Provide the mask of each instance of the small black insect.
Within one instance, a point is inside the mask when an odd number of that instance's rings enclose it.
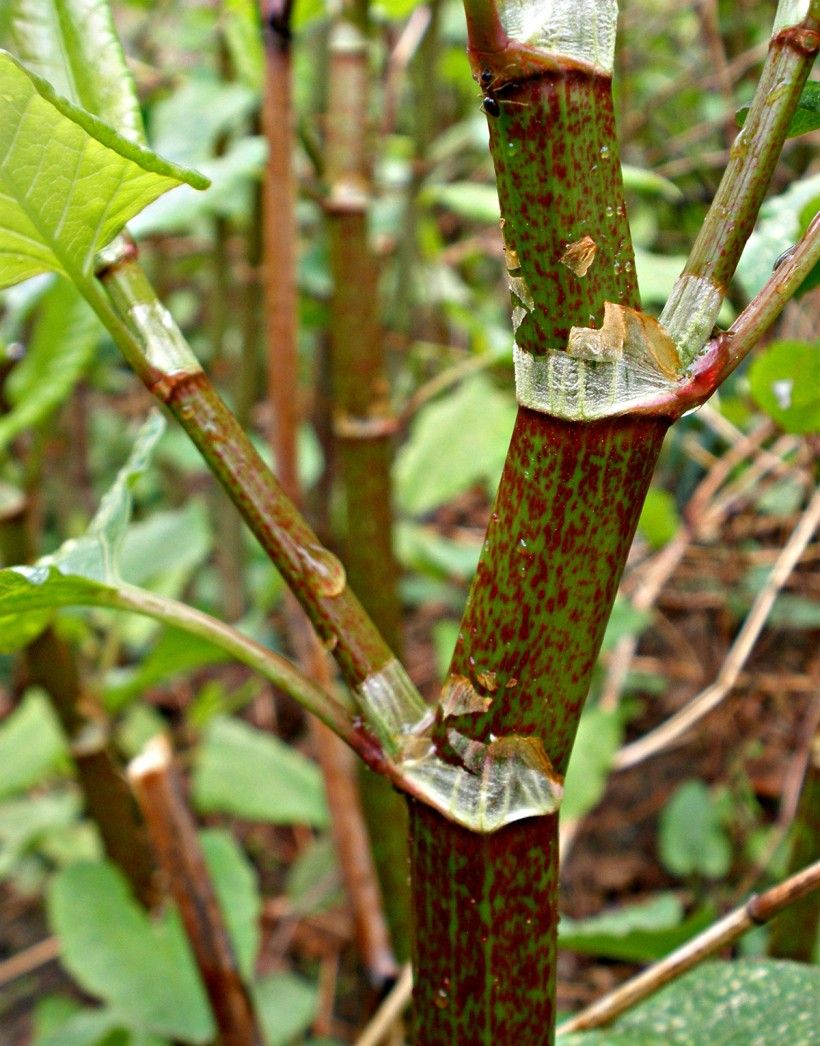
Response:
[[[500,104],[497,99],[490,95],[486,95],[482,100],[481,106],[486,115],[495,118],[500,117],[501,109]]]

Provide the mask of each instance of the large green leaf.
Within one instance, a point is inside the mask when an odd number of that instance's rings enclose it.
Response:
[[[704,964],[668,986],[620,1018],[605,1030],[559,1036],[557,1046],[719,1046],[810,1046],[820,1041],[820,972],[817,968],[791,962],[742,960]]]
[[[102,329],[93,312],[69,282],[57,280],[45,295],[25,357],[12,371],[6,384],[6,394],[12,409],[0,418],[0,455],[17,435],[42,423],[68,396],[90,363]]]
[[[66,868],[55,877],[49,895],[50,922],[59,939],[62,963],[86,992],[104,1001],[127,1026],[194,1043],[212,1041],[214,1030],[208,1004],[177,913],[169,912],[153,924],[132,897],[123,875],[109,863],[82,863]]]
[[[451,395],[427,405],[414,420],[409,438],[395,462],[397,499],[401,508],[411,514],[425,513],[481,481],[493,492],[499,479],[515,417],[515,405],[512,398],[498,391],[486,377],[476,374]]]
[[[90,276],[95,254],[119,232],[125,223],[151,201],[182,182],[204,188],[207,183],[200,175],[182,168],[125,139],[95,117],[58,96],[46,82],[27,70],[8,53],[0,52],[0,286],[7,286],[47,270],[62,273],[81,283]]]
[[[31,690],[17,709],[4,719],[0,726],[0,798],[20,791],[39,781],[66,753],[65,741],[57,719],[48,701],[42,693]]]
[[[107,0],[11,0],[11,37],[16,54],[26,66],[52,85],[59,94],[112,126],[126,139],[145,145],[145,137],[138,99],[113,22]]]
[[[315,765],[274,736],[264,733],[236,720],[220,717],[210,724],[199,750],[193,780],[193,799],[199,811],[229,813],[252,820],[286,824],[299,823],[321,828],[328,825],[328,815],[320,773]]]

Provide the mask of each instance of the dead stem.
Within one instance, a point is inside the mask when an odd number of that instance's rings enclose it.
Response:
[[[139,756],[129,764],[128,776],[148,827],[151,839],[172,896],[177,905],[207,993],[223,1046],[263,1046],[264,1040],[256,1019],[250,994],[241,976],[199,841],[194,820],[184,798],[181,781],[173,765],[171,748],[167,739],[160,735],[149,741]]]
[[[632,767],[670,746],[706,715],[720,704],[732,689],[763,628],[780,591],[802,555],[820,521],[820,492],[816,492],[778,558],[764,586],[758,594],[746,619],[731,648],[715,681],[663,724],[639,740],[622,748],[613,761],[613,769],[620,770]]]

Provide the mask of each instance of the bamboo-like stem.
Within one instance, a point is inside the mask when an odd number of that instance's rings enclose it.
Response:
[[[269,149],[264,191],[265,297],[268,350],[269,399],[273,408],[272,441],[279,480],[286,494],[298,505],[302,502],[297,460],[298,402],[298,303],[296,281],[296,188],[293,167],[293,128],[290,5],[273,2],[262,5],[265,22],[266,85],[263,121]],[[342,741],[322,724],[311,721],[310,730],[323,775],[331,814],[332,831],[346,890],[350,900],[361,956],[371,982],[381,987],[395,976],[396,966],[390,946],[379,887],[355,781],[356,770]],[[308,675],[329,689],[328,657],[295,599],[289,593],[284,604],[288,631],[301,663]]]
[[[810,894],[820,886],[820,860],[763,893],[752,897],[746,903],[688,942],[673,953],[561,1025],[558,1030],[561,1034],[607,1026],[621,1014],[724,947],[732,943],[749,930],[770,920],[782,910]]]
[[[325,170],[328,190],[325,205],[333,289],[330,305],[330,354],[333,397],[333,443],[345,513],[343,541],[344,559],[352,587],[362,594],[363,604],[393,650],[401,656],[401,609],[398,593],[398,568],[393,547],[391,463],[395,428],[379,314],[378,266],[368,239],[368,214],[370,203],[369,157],[367,148],[369,76],[367,42],[364,33],[350,21],[340,18],[332,28],[329,47],[329,81]],[[401,959],[409,954],[410,916],[406,870],[407,860],[406,808],[387,781],[364,770],[360,778],[362,800],[395,948]]]
[[[731,148],[729,163],[682,273],[661,315],[661,321],[677,343],[684,365],[688,365],[707,340],[745,244],[752,231],[784,142],[790,122],[820,43],[820,0],[811,0],[808,14],[800,23],[783,27],[773,35],[764,67],[744,125]]]
[[[521,407],[450,670],[450,680],[467,680],[487,709],[453,719],[439,713],[437,743],[446,753],[453,728],[477,742],[513,735],[539,739],[555,772],[564,773],[604,628],[668,420],[655,417],[622,417],[579,423]],[[515,312],[516,352],[534,359],[567,342],[572,327],[601,325],[606,302],[637,308],[638,300],[618,162],[609,74],[555,54],[536,60],[529,49],[493,51],[491,18],[475,23],[473,4],[468,9],[474,71],[484,89],[502,213],[506,257]],[[411,850],[417,931],[414,952],[414,999],[422,1043],[553,1042],[557,913],[557,816],[550,815],[513,824],[485,838],[448,825],[430,809],[411,803]],[[593,264],[585,269],[567,264],[567,249],[587,236],[594,244]],[[520,77],[509,65],[518,53]]]
[[[279,481],[288,497],[298,501],[297,435],[299,422],[297,299],[296,276],[297,269],[296,182],[293,166],[294,124],[292,99],[291,4],[288,0],[261,0],[261,11],[264,25],[265,83],[262,113],[263,128],[268,144],[268,156],[263,191],[264,292],[268,354],[268,398],[273,408],[272,439]]]
[[[209,999],[221,1042],[226,1046],[263,1046],[264,1039],[255,1015],[250,993],[242,978],[197,835],[195,823],[184,797],[182,783],[174,766],[169,741],[161,735],[151,740],[129,766],[128,776],[146,822],[171,895],[176,903]]]
[[[133,253],[101,268],[100,278],[109,298],[92,282],[82,290],[145,385],[177,418],[262,545],[302,604],[323,641],[331,648],[349,685],[355,689],[395,658],[348,585],[342,565],[321,543],[290,501],[190,352],[169,314],[159,304]]]

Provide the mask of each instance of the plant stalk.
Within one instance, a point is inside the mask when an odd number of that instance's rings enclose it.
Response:
[[[160,734],[149,742],[128,768],[128,776],[149,829],[152,841],[166,878],[169,891],[177,905],[205,987],[219,1032],[219,1042],[225,1046],[264,1046],[264,1039],[255,1015],[251,996],[242,978],[196,831],[195,823],[184,797],[181,780],[174,766],[169,741]]]
[[[391,467],[395,429],[379,314],[378,266],[367,236],[370,195],[369,157],[367,153],[369,68],[366,36],[352,22],[340,17],[331,32],[325,173],[329,189],[325,203],[333,290],[330,305],[330,353],[333,395],[333,439],[345,512],[343,541],[344,559],[352,587],[362,594],[363,605],[392,649],[401,656],[401,607],[398,595],[398,568],[393,548]],[[410,915],[407,870],[406,806],[386,780],[364,769],[360,776],[361,794],[396,953],[401,960],[409,955]]]

